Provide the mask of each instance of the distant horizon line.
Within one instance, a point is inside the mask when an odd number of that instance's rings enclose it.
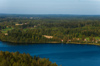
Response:
[[[100,15],[100,14],[18,14],[12,13],[14,14],[8,13],[0,13],[0,14],[4,15],[2,14],[7,15]]]

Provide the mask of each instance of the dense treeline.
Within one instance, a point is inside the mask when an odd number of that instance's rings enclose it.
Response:
[[[23,53],[23,54],[18,53],[20,52],[11,52],[5,51],[7,52],[0,51],[0,66],[58,66],[56,63],[52,63],[48,60],[50,59],[36,57],[36,56],[33,57],[28,54]]]
[[[8,35],[2,34],[0,36],[1,36],[0,39],[3,41],[7,41],[17,43],[47,43],[51,41],[53,41],[53,39],[45,39],[47,38],[43,37],[43,34],[41,34],[44,32],[36,29],[23,31],[25,30],[21,29],[16,29],[18,30],[12,29],[14,30],[8,31]],[[42,33],[41,33],[41,32],[42,32]]]
[[[90,15],[92,16],[86,15],[88,16],[84,15],[83,16],[81,15],[4,15],[0,16],[0,40],[5,41],[17,43],[43,43],[58,42],[60,43],[62,39],[64,43],[71,41],[71,42],[90,43],[95,43],[93,42],[99,43],[100,41],[100,16],[94,16]],[[49,36],[53,36],[53,38],[49,38],[49,39],[43,35]]]

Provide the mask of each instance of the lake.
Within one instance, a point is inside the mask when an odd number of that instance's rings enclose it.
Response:
[[[3,51],[15,52],[18,51],[21,53],[28,53],[32,56],[36,55],[37,56],[41,57],[42,58],[49,58],[50,61],[55,62],[59,65],[66,66],[100,66],[100,46],[88,45],[84,45],[68,44],[37,44],[21,45],[12,45],[5,43],[7,42],[1,42],[0,40],[0,50]]]

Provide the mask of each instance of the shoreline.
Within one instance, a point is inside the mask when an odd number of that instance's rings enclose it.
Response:
[[[86,45],[95,45],[100,46],[100,44],[98,43],[84,43],[72,42],[65,42],[67,43],[59,42],[43,42],[45,43],[42,42],[41,44],[51,44],[49,43],[54,44],[58,44],[56,43],[61,44],[61,43],[66,44],[73,44]],[[3,42],[14,45],[23,45],[26,44],[24,45],[31,44],[39,44],[41,43],[23,43],[15,42],[3,41],[0,40],[2,42]]]
[[[40,44],[40,43],[36,42],[38,43],[27,43],[15,42],[3,41],[0,40],[2,42],[4,42],[10,44],[20,45],[24,45],[25,43],[25,45],[30,44]],[[60,42],[41,42],[42,45],[43,44],[48,44],[46,43],[50,44],[48,43],[56,44],[56,43],[60,44]],[[65,44],[65,43],[64,42],[64,44]]]
[[[69,44],[74,44],[85,45],[93,45],[100,46],[100,44],[98,43],[83,43],[71,42],[66,42]]]

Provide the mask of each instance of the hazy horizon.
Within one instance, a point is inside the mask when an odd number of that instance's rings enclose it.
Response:
[[[76,15],[100,15],[100,0],[0,0],[0,14],[61,14]]]

